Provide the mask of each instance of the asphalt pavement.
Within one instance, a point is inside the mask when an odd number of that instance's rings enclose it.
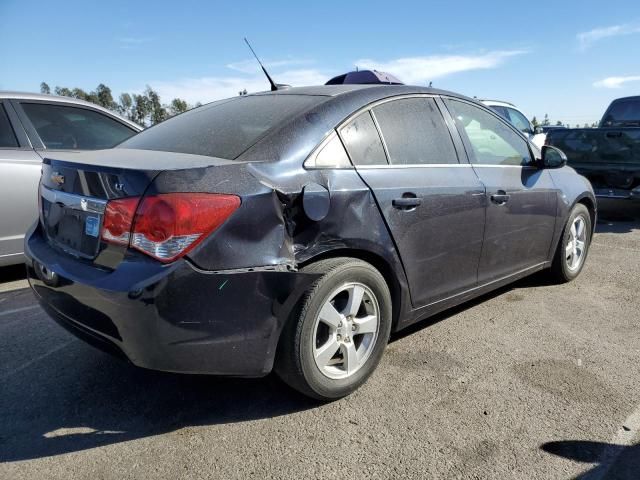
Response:
[[[256,478],[314,478],[615,479],[640,479],[640,205],[604,202],[588,261],[581,276],[571,284],[554,285],[541,273],[421,323],[393,338],[377,371],[364,387],[345,399],[321,405],[290,390],[273,376],[252,380],[166,374],[137,369],[84,344],[53,323],[35,303],[20,268],[0,268],[0,479]]]

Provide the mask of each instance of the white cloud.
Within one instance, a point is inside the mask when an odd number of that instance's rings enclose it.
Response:
[[[636,76],[614,76],[605,78],[601,80],[597,81],[593,84],[595,87],[604,88],[617,89],[622,87],[625,83],[634,82],[640,82],[640,75]]]
[[[279,69],[284,67],[288,68],[294,66],[309,65],[314,63],[312,60],[306,59],[287,58],[287,59],[267,61],[263,61],[264,66],[269,70],[272,69]],[[257,61],[253,58],[232,63],[226,65],[228,68],[239,72],[252,74],[255,73],[261,73],[260,67]]]
[[[578,33],[576,36],[582,50],[586,50],[595,43],[600,40],[611,37],[640,33],[640,24],[636,23],[630,23],[626,24],[622,24],[596,28],[590,31]]]
[[[168,103],[174,98],[181,98],[192,104],[199,102],[206,103],[214,100],[236,96],[238,92],[245,89],[249,92],[269,90],[269,85],[257,62],[253,59],[228,64],[227,67],[231,72],[227,75],[177,79],[172,81],[151,81],[147,83],[158,92],[163,100]],[[496,68],[512,57],[526,53],[522,50],[488,52],[475,55],[438,55],[418,57],[399,58],[384,62],[367,59],[363,59],[353,63],[361,68],[373,68],[393,74],[406,84],[425,84],[429,81],[455,73],[472,70]],[[264,63],[275,82],[296,86],[321,85],[338,73],[332,69],[310,68],[302,68],[306,65],[315,64],[313,60],[305,59],[285,58]]]
[[[410,84],[424,84],[435,79],[444,77],[448,75],[465,71],[496,68],[512,57],[526,53],[524,50],[510,50],[508,51],[493,51],[477,55],[440,55],[400,58],[384,62],[368,59],[361,59],[354,63],[360,68],[368,68],[391,73],[405,83]]]
[[[264,73],[260,72],[253,75],[216,76],[196,78],[185,78],[174,81],[162,81],[150,82],[151,87],[158,92],[163,100],[167,102],[174,98],[181,98],[192,104],[199,102],[206,103],[214,100],[236,96],[244,89],[250,92],[269,90],[269,85]],[[325,83],[330,76],[315,69],[299,69],[275,73],[269,72],[275,82],[289,84],[297,86],[316,85]]]

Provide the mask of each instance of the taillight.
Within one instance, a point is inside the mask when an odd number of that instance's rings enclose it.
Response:
[[[171,193],[144,197],[140,203],[138,197],[109,201],[105,213],[102,236],[105,241],[128,245],[163,262],[170,262],[186,254],[223,223],[240,206],[240,198],[236,195],[196,193]]]
[[[102,233],[102,239],[107,242],[122,245],[128,245],[130,240],[130,234],[133,221],[140,198],[138,196],[108,201],[104,215]]]

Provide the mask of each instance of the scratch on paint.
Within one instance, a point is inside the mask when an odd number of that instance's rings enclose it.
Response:
[[[229,280],[227,279],[219,286],[218,290],[222,290],[226,284],[227,284]]]

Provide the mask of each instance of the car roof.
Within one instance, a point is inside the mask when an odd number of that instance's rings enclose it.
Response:
[[[374,91],[378,91],[381,97],[396,95],[403,92],[410,93],[427,93],[440,95],[442,94],[460,97],[461,95],[455,93],[428,87],[404,85],[372,84],[340,84],[338,85],[324,85],[297,87],[288,87],[280,90],[274,91],[257,92],[249,95],[304,95],[327,96],[332,97],[365,90]]]
[[[117,118],[138,131],[140,131],[144,128],[128,119],[123,117],[115,112],[93,103],[71,97],[53,95],[49,94],[43,94],[12,91],[0,91],[0,100],[23,100],[44,101],[50,103],[64,103],[73,104],[97,110]]]
[[[485,99],[481,99],[480,102],[481,102],[488,106],[499,106],[515,108],[517,110],[519,109],[512,103],[504,101],[498,100]]]

